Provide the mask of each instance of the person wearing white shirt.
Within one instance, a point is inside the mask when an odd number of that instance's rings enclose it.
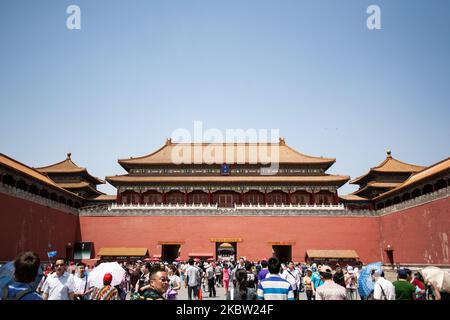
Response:
[[[290,261],[287,268],[285,269],[281,275],[282,278],[286,280],[290,283],[294,293],[294,296],[295,300],[298,300],[300,284],[300,275],[297,269],[295,269],[294,262]]]
[[[55,264],[56,271],[52,274],[48,276],[43,286],[43,294],[42,296],[44,300],[74,300],[74,289],[75,285],[73,275],[68,273],[65,268],[66,266],[63,259],[58,259]]]
[[[379,272],[373,269],[371,274],[374,282],[375,282],[374,287],[374,292],[373,296],[374,300],[395,300],[395,288],[392,283],[384,278],[384,272]]]
[[[88,300],[90,299],[90,295],[93,291],[94,288],[90,285],[89,277],[85,271],[85,267],[86,267],[84,263],[79,263],[77,267],[77,272],[75,277],[74,275],[74,289],[75,299],[82,300]]]

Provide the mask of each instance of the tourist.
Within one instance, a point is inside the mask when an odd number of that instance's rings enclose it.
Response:
[[[319,271],[320,275],[325,283],[316,289],[315,300],[347,300],[346,289],[340,285],[336,284],[332,279],[332,268],[326,265],[322,265]]]
[[[413,285],[409,282],[407,281],[408,275],[407,270],[402,268],[397,271],[398,275],[397,278],[398,280],[393,283],[393,284],[395,288],[395,294],[396,300],[415,300],[415,289]]]
[[[148,262],[141,266],[141,275],[137,283],[136,282],[135,292],[140,293],[138,294],[142,296],[141,297],[146,293],[144,292],[150,288],[150,271],[152,267]]]
[[[431,299],[438,300],[444,300],[446,301],[450,300],[450,293],[447,288],[443,288],[445,276],[441,272],[448,272],[435,267],[433,268],[425,268],[420,271],[420,275],[421,274],[425,283],[429,286]]]
[[[371,273],[372,279],[374,282],[374,286],[373,299],[376,300],[395,300],[395,288],[393,284],[389,281],[384,278],[384,272],[382,271],[372,270]]]
[[[179,270],[181,275],[181,281],[184,282],[185,280],[185,273],[188,266],[186,263],[182,262],[178,267]]]
[[[223,270],[223,274],[222,278],[223,282],[223,286],[225,289],[225,295],[227,295],[229,290],[229,284],[230,276],[228,264],[225,263]]]
[[[291,260],[288,263],[287,269],[282,273],[281,277],[286,280],[290,283],[294,293],[294,297],[297,301],[299,296],[300,280],[300,276],[298,270],[294,268],[294,264]]]
[[[1,300],[42,300],[42,297],[36,292],[32,286],[32,284],[36,279],[40,266],[40,259],[38,255],[33,252],[25,252],[17,257],[14,262],[14,279],[0,290],[1,296]]]
[[[337,284],[343,286],[344,288],[346,287],[344,274],[341,267],[337,264],[335,268],[335,273],[333,276],[333,281]]]
[[[119,294],[117,288],[111,286],[112,281],[113,277],[110,273],[106,273],[103,278],[103,287],[94,294],[94,296],[93,300],[118,300],[118,296]]]
[[[245,261],[244,257],[241,257],[238,262],[238,264],[237,264],[235,269],[237,270],[240,269],[245,269]]]
[[[258,282],[265,278],[269,273],[268,266],[268,262],[266,260],[262,260],[261,263],[261,269],[258,274]]]
[[[247,284],[249,288],[253,288],[256,290],[258,287],[258,281],[257,276],[254,269],[254,265],[253,263],[249,261],[245,261],[245,263],[244,264],[247,275]],[[236,286],[238,286],[238,280],[236,277]]]
[[[43,300],[74,300],[74,279],[73,275],[66,272],[66,266],[63,258],[58,258],[55,263],[55,272],[48,276],[43,286]]]
[[[314,297],[316,289],[320,287],[324,283],[322,278],[319,273],[320,267],[321,267],[320,263],[317,267],[315,263],[313,263],[312,268],[311,268],[313,272],[311,277],[312,283],[312,292]]]
[[[269,275],[259,283],[257,292],[257,296],[258,300],[294,300],[294,294],[291,286],[289,282],[284,279],[280,276],[281,263],[277,258],[273,257],[268,260]]]
[[[201,281],[201,275],[200,271],[198,267],[194,266],[194,261],[191,257],[188,262],[189,264],[188,268],[186,270],[186,274],[185,285],[188,289],[188,299],[192,301],[192,296],[194,296],[194,299],[198,299],[199,287],[200,289]]]
[[[313,269],[309,268],[306,271],[306,275],[304,276],[303,281],[304,286],[306,295],[307,296],[307,300],[311,300],[313,299],[312,280],[311,281],[312,274],[312,270]]]
[[[179,271],[176,266],[172,265],[168,267],[169,288],[166,294],[167,298],[167,300],[176,300],[178,293],[178,292],[181,288],[181,279],[179,275]]]
[[[207,265],[205,276],[207,278],[208,284],[209,297],[216,297],[215,280],[214,264],[209,264],[211,265]]]
[[[90,284],[87,276],[85,270],[86,265],[83,263],[79,263],[77,267],[77,271],[75,276],[74,277],[74,299],[77,300],[89,300],[91,294],[94,290],[94,289]]]
[[[418,272],[414,274],[414,278],[411,280],[411,284],[415,287],[415,290],[416,300],[426,300],[426,289],[425,282],[420,272]]]
[[[169,285],[170,280],[165,269],[160,267],[161,268],[152,268],[150,275],[150,287],[144,294],[144,300],[165,300],[164,294],[168,291]]]
[[[252,286],[248,286],[248,275],[247,271],[241,269],[236,271],[236,278],[237,286],[233,290],[228,292],[226,298],[228,300],[257,300],[257,293],[256,289]]]
[[[356,295],[358,286],[357,277],[354,272],[354,270],[352,266],[347,266],[347,272],[344,276],[345,285],[347,294],[347,299],[350,300],[356,300]]]
[[[215,267],[215,282],[218,287],[221,286],[222,280],[222,269],[219,263]]]

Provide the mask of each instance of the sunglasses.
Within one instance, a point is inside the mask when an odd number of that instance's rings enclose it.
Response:
[[[159,280],[163,282],[169,282],[169,279],[167,278],[160,278]]]

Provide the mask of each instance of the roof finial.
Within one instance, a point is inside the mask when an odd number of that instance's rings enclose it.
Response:
[[[285,138],[283,137],[279,137],[279,144],[281,145],[285,145]]]
[[[71,160],[71,153],[69,153],[71,152],[67,153],[67,160]]]
[[[387,154],[387,158],[392,158],[391,151],[389,148],[386,152]]]
[[[171,145],[172,143],[172,142],[171,138],[167,138],[166,143],[166,145]]]

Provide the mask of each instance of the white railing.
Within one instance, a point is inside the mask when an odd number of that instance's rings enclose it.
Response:
[[[108,210],[119,210],[124,209],[128,210],[133,209],[141,210],[156,209],[217,209],[219,205],[215,204],[154,204],[156,203],[150,204],[113,204],[108,205]]]
[[[156,209],[217,209],[221,208],[226,209],[250,210],[259,209],[267,209],[274,210],[272,209],[293,210],[344,210],[345,208],[343,204],[334,205],[332,204],[316,204],[312,205],[306,204],[307,205],[295,204],[249,204],[235,204],[230,207],[219,207],[217,203],[215,204],[154,204],[112,204],[108,205],[108,210],[119,210],[124,209],[128,210],[133,209],[141,210]]]
[[[315,204],[311,205],[307,204],[303,205],[299,204],[279,204],[281,205],[273,204],[274,205],[266,204],[261,205],[259,204],[248,205],[244,204],[236,204],[234,207],[237,209],[241,209],[245,210],[247,209],[251,210],[258,209],[267,209],[274,210],[272,209],[289,210],[344,210],[345,208],[343,204],[334,205],[332,204]]]

